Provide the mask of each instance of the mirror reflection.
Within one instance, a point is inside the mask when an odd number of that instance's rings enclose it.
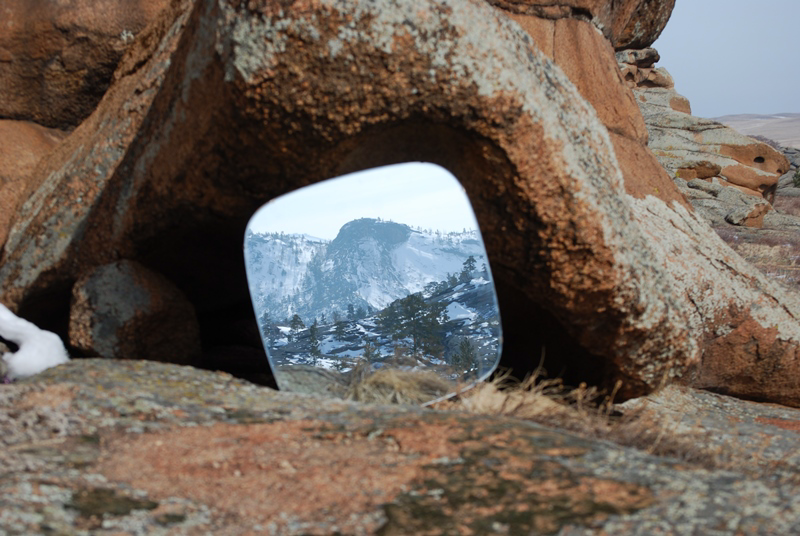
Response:
[[[496,296],[486,253],[471,205],[461,185],[447,170],[433,164],[409,163],[368,170],[325,181],[277,198],[260,208],[248,224],[244,246],[246,269],[252,302],[272,371],[281,390],[321,394],[356,400],[409,403],[424,403],[445,397],[488,376],[495,368],[501,352],[501,328]]]

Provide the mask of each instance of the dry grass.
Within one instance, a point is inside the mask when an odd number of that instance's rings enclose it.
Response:
[[[584,384],[570,389],[559,379],[548,379],[541,368],[521,381],[513,378],[509,372],[497,375],[492,381],[480,383],[471,388],[465,385],[458,386],[429,371],[389,368],[373,371],[365,362],[359,363],[348,375],[345,399],[383,404],[427,404],[436,410],[461,411],[485,415],[495,415],[527,420],[592,439],[604,440],[659,456],[666,456],[709,469],[727,469],[748,470],[759,474],[776,468],[783,462],[764,458],[760,453],[745,449],[732,440],[727,444],[715,440],[714,430],[706,428],[701,422],[686,422],[686,416],[696,414],[697,409],[690,397],[681,396],[681,391],[668,394],[669,409],[650,403],[645,398],[639,403],[614,405],[614,393],[607,394]],[[458,393],[451,397],[441,400],[447,393]],[[737,437],[733,431],[726,430],[729,437]]]
[[[636,448],[651,454],[672,457],[708,468],[730,468],[733,460],[730,451],[717,446],[711,446],[710,433],[699,427],[680,426],[668,417],[644,406],[620,413],[613,404],[613,394],[605,395],[595,388],[584,385],[569,390],[560,380],[542,379],[540,370],[521,381],[516,380],[507,373],[461,394],[455,398],[437,403],[434,408],[446,410],[463,410],[474,413],[506,416],[528,420],[574,433],[587,438],[607,440],[620,445]]]
[[[350,400],[382,404],[422,404],[442,397],[455,391],[456,387],[433,372],[424,370],[405,370],[394,368],[386,368],[371,372],[369,363],[363,360],[351,372],[349,376],[349,383],[344,398]]]

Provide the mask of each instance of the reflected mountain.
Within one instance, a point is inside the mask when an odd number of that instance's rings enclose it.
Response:
[[[444,233],[366,217],[344,224],[332,242],[304,235],[247,232],[245,246],[249,285],[256,313],[274,369],[313,367],[339,373],[344,379],[366,363],[372,371],[390,365],[411,368],[424,367],[453,382],[478,378],[494,369],[501,341],[499,316],[484,249],[477,230]],[[326,389],[336,383],[327,378]]]

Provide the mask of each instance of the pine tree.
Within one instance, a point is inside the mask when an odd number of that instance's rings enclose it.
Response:
[[[318,324],[315,318],[314,323],[310,326],[309,331],[309,338],[310,350],[313,364],[316,365],[318,358],[322,355],[319,347],[318,328]]]
[[[271,332],[270,334],[271,326],[271,320],[268,312],[265,309],[259,317],[259,327],[262,339],[266,340],[270,342],[272,341]]]
[[[412,354],[417,355],[422,351],[430,353],[437,353],[441,351],[441,324],[446,317],[445,305],[438,302],[428,303],[424,300],[422,293],[416,293],[392,302],[379,316],[379,323],[384,330],[389,332],[395,341],[410,337]]]
[[[289,324],[290,329],[289,336],[289,341],[296,340],[298,334],[301,330],[305,328],[305,325],[301,319],[298,314],[294,314]]]
[[[478,368],[478,357],[476,349],[473,342],[468,337],[462,337],[458,343],[458,347],[451,357],[450,362],[454,369],[465,374],[476,372]]]
[[[342,320],[338,320],[335,325],[335,336],[338,341],[344,341],[346,334],[346,322]]]
[[[375,348],[369,339],[366,339],[364,344],[363,355],[364,359],[370,364],[375,356]]]
[[[463,262],[462,270],[459,276],[459,282],[464,283],[469,283],[472,278],[472,274],[476,268],[476,262],[475,257],[471,255]]]

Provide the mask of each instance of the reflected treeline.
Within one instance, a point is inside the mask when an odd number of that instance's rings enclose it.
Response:
[[[297,315],[275,322],[263,310],[259,316],[260,325],[274,363],[281,368],[311,366],[346,375],[366,363],[373,372],[385,367],[402,368],[409,370],[424,368],[437,373],[442,379],[467,382],[493,367],[499,351],[499,316],[495,305],[493,289],[484,266],[478,269],[475,257],[470,255],[463,263],[461,272],[449,274],[441,281],[428,283],[422,292],[413,293],[395,300],[381,310],[370,310],[350,304],[344,314],[321,315],[309,323]]]

